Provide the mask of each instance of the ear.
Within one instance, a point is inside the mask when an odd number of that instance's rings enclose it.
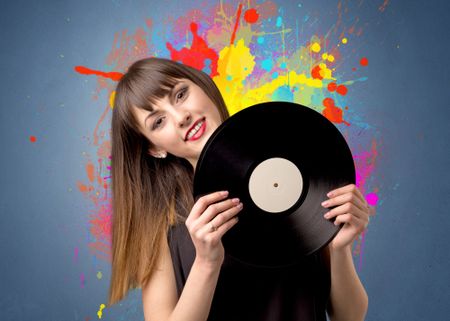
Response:
[[[156,158],[166,158],[167,156],[167,152],[161,149],[154,147],[149,147],[148,152],[148,154]]]

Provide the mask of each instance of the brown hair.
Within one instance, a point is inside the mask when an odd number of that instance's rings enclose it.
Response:
[[[112,236],[112,271],[109,295],[109,305],[116,303],[125,297],[130,289],[145,285],[149,281],[158,258],[161,238],[165,236],[169,226],[178,222],[187,216],[193,204],[192,191],[193,169],[188,161],[169,154],[166,158],[161,159],[150,156],[147,151],[152,144],[141,132],[132,110],[133,106],[151,111],[156,100],[166,96],[179,79],[189,79],[200,87],[215,104],[223,121],[229,116],[221,94],[212,79],[203,72],[167,59],[157,58],[149,58],[138,61],[131,65],[117,85],[112,118],[112,156],[111,165],[113,205]]]

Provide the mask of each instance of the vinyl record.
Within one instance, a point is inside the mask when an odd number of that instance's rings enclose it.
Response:
[[[237,113],[221,124],[208,140],[201,154],[196,167],[194,179],[194,196],[196,200],[203,195],[222,190],[228,190],[231,197],[239,197],[244,206],[239,215],[239,222],[223,236],[222,240],[227,254],[240,261],[256,266],[273,267],[291,265],[328,244],[340,228],[322,216],[330,209],[323,208],[320,203],[329,198],[325,195],[331,190],[355,182],[355,170],[351,152],[345,140],[336,127],[321,114],[307,107],[297,104],[285,102],[270,102],[251,106]]]

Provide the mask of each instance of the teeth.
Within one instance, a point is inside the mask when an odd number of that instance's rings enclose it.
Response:
[[[203,125],[203,121],[201,121],[188,133],[187,138],[188,139],[192,138],[198,131],[201,127]]]

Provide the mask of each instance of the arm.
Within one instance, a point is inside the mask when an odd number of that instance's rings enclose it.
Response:
[[[328,308],[328,313],[331,321],[354,321],[364,320],[368,306],[368,297],[355,269],[351,252],[351,247],[354,239],[364,231],[368,224],[369,208],[364,198],[361,193],[355,185],[352,184],[330,192],[328,195],[330,199],[321,204],[325,207],[335,207],[324,216],[328,219],[335,217],[334,224],[338,225],[343,224],[341,229],[333,240],[326,249],[325,253],[329,260],[331,276],[331,281],[330,300]]]
[[[334,250],[329,247],[326,250],[329,256],[331,272],[331,281],[330,300],[327,312],[331,321],[337,321],[364,320],[368,306],[368,297],[364,288],[356,272],[354,265],[350,246],[340,250]]]
[[[228,194],[218,192],[200,198],[196,203],[186,221],[187,226],[196,250],[196,256],[180,298],[177,298],[176,284],[169,247],[165,237],[161,243],[161,254],[158,261],[157,268],[148,283],[143,287],[142,292],[145,321],[203,321],[207,319],[220,270],[224,257],[224,250],[220,239],[238,220],[234,217],[242,208],[238,200],[223,200]]]

